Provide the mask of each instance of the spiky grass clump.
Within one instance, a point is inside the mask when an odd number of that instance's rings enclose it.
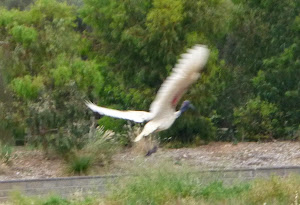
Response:
[[[115,133],[109,130],[105,131],[103,127],[99,127],[94,130],[93,134],[89,137],[88,142],[83,148],[81,152],[86,154],[93,158],[94,163],[98,165],[105,166],[110,164],[112,159],[112,157],[119,149],[119,145],[115,138]]]
[[[84,156],[76,156],[74,159],[70,160],[69,165],[69,171],[70,173],[79,174],[87,174],[88,170],[91,168],[92,164],[92,157],[87,155],[82,155]]]
[[[89,134],[88,140],[86,144],[80,149],[75,149],[70,152],[66,158],[68,166],[67,169],[68,173],[75,174],[85,174],[93,172],[97,172],[98,167],[106,167],[110,164],[112,160],[112,156],[119,150],[118,142],[114,138],[115,134],[111,131],[106,131],[101,127],[92,130]]]

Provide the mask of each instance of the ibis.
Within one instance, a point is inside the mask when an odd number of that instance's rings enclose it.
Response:
[[[142,131],[134,140],[136,142],[149,135],[152,133],[161,131],[170,128],[174,121],[187,110],[194,107],[193,106],[190,101],[184,101],[178,111],[176,111],[176,107],[183,94],[187,91],[188,87],[200,77],[200,73],[203,69],[207,61],[209,54],[209,49],[203,45],[196,45],[183,54],[173,69],[170,76],[165,80],[158,91],[154,100],[150,106],[150,112],[142,111],[135,111],[131,110],[125,111],[117,110],[98,106],[92,103],[87,101],[86,104],[93,112],[96,112],[102,115],[133,121],[139,123],[147,122]]]

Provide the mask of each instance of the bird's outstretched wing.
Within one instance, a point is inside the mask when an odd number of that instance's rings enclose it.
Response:
[[[202,45],[196,45],[187,51],[187,53],[181,55],[181,58],[173,69],[171,74],[164,82],[159,90],[155,99],[152,103],[150,107],[150,111],[153,115],[153,117],[158,115],[161,113],[166,112],[166,110],[170,111],[174,111],[176,106],[178,102],[182,96],[186,91],[191,84],[197,80],[200,76],[200,72],[205,65],[207,61],[209,55],[209,51],[207,47]]]
[[[121,111],[107,108],[101,107],[98,106],[92,103],[87,101],[86,104],[92,111],[97,112],[102,115],[110,116],[111,117],[129,120],[134,121],[140,123],[148,121],[152,119],[152,114],[148,112],[142,111],[130,111],[132,110],[126,111]]]

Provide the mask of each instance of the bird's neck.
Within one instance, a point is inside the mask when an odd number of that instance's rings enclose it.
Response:
[[[176,118],[181,117],[179,116],[183,113],[180,111],[181,110],[175,112],[175,114]]]
[[[180,117],[186,110],[181,109],[176,112],[175,113],[176,118]]]

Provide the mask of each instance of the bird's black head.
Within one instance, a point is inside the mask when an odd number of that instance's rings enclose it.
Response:
[[[183,102],[180,109],[181,113],[182,113],[189,109],[190,108],[194,110],[195,108],[191,103],[191,102],[187,100]]]

